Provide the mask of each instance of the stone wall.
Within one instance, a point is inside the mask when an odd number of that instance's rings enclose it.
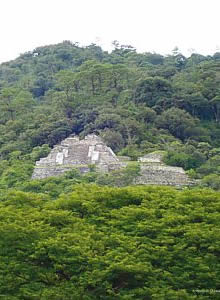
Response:
[[[183,169],[178,167],[172,167],[164,165],[146,164],[141,164],[140,169],[140,176],[135,180],[135,184],[139,184],[160,185],[166,185],[179,186],[183,186],[190,185],[191,183],[188,177],[185,173]]]
[[[165,165],[162,161],[163,155],[162,153],[156,153],[151,153],[139,158],[140,166],[140,175],[135,180],[135,184],[163,185],[182,186],[192,185],[193,183],[186,174],[183,168],[179,167],[174,167]]]

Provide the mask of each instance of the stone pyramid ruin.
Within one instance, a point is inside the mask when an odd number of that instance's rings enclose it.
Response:
[[[104,172],[109,172],[116,169],[120,168],[121,164],[119,160],[111,149],[105,145],[101,138],[93,134],[91,135],[87,135],[84,139],[80,140],[78,136],[71,136],[63,140],[60,144],[55,146],[47,157],[43,158],[36,162],[36,165],[33,172],[32,179],[40,179],[53,176],[58,176],[70,170],[74,167],[78,168],[82,174],[90,170],[89,165],[95,165],[97,170]]]

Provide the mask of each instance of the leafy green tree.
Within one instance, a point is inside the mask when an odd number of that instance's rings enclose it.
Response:
[[[220,190],[220,176],[216,174],[209,174],[211,175],[204,176],[203,180],[202,178],[202,183],[203,185],[211,188],[215,190]]]
[[[45,145],[34,147],[31,154],[30,155],[31,159],[33,159],[35,161],[39,160],[40,158],[45,157],[50,153],[51,149],[47,144],[43,144]]]
[[[118,152],[119,150],[123,148],[124,144],[124,140],[120,132],[115,131],[108,129],[104,129],[106,130],[101,131],[101,136],[106,143],[114,152]]]
[[[210,103],[212,106],[213,111],[215,118],[216,122],[219,122],[220,120],[220,95],[218,95],[214,97],[210,102]]]
[[[190,128],[194,127],[196,123],[196,120],[192,118],[192,116],[183,110],[176,108],[170,108],[162,113],[157,119],[157,124],[158,128],[161,128],[169,130],[171,134],[182,140],[183,140],[189,136],[190,132]],[[186,134],[186,129],[189,129],[188,134]]]
[[[197,151],[193,152],[195,153],[189,154],[182,152],[168,152],[168,153],[165,159],[165,162],[170,165],[175,166],[183,167],[186,170],[195,169],[199,167],[205,162],[205,158],[202,154]]]
[[[215,155],[208,160],[199,168],[198,172],[204,175],[208,175],[212,173],[216,174],[220,174],[220,155]]]
[[[6,88],[2,90],[0,96],[0,101],[1,111],[6,114],[4,115],[3,113],[3,115],[6,119],[7,120],[14,120],[15,118],[15,108],[14,101],[15,97],[18,92],[18,90],[14,88]]]
[[[158,77],[149,77],[139,82],[134,93],[134,101],[137,103],[144,103],[151,107],[156,105],[158,101],[162,99],[163,98],[168,98],[171,96],[171,92],[172,88],[169,82],[166,80],[162,78]]]

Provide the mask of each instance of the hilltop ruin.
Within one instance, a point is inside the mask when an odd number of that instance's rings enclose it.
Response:
[[[136,184],[162,185],[183,186],[192,185],[192,183],[186,174],[183,168],[179,167],[168,166],[164,164],[162,160],[163,154],[159,152],[154,152],[156,153],[151,153],[139,158],[138,160],[140,163],[140,176],[134,180]]]
[[[53,176],[58,176],[70,170],[74,167],[77,167],[80,171],[82,173],[88,172],[90,170],[89,165],[95,165],[97,170],[103,172],[109,172],[116,169],[120,168],[121,164],[119,160],[111,149],[105,145],[101,138],[93,134],[87,136],[81,140],[76,136],[71,136],[62,141],[60,145],[56,145],[52,150],[50,154],[46,158],[42,158],[37,162],[31,179],[40,179]]]
[[[102,139],[98,136],[93,134],[87,136],[83,139],[80,140],[78,136],[71,136],[62,141],[61,144],[55,146],[46,158],[42,158],[37,162],[31,179],[40,179],[54,176],[58,176],[70,170],[74,167],[78,168],[81,173],[89,172],[91,164],[95,166],[97,171],[100,172],[107,173],[124,167],[129,162],[125,162],[122,158],[119,159],[110,148],[106,146]],[[140,175],[134,179],[134,184],[164,185],[183,186],[189,185],[190,181],[184,170],[179,167],[173,167],[165,165],[162,161],[162,153],[150,153],[138,159],[140,166]]]

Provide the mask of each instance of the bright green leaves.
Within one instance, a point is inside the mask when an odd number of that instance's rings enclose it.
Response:
[[[32,111],[34,106],[36,105],[36,102],[34,101],[31,93],[27,91],[16,88],[3,88],[0,94],[0,99],[1,117],[3,117],[6,121],[11,120],[15,120],[19,115],[23,115],[24,113],[28,113]]]
[[[44,194],[27,193],[16,191],[5,194],[0,205],[0,293],[7,299],[51,299],[147,299],[179,299],[195,299],[192,289],[217,289],[220,270],[218,266],[219,248],[219,193],[208,190],[192,190],[178,191],[172,188],[164,187],[132,187],[120,188],[100,187],[92,185],[76,185],[71,193],[62,195],[56,200],[51,201],[49,197]]]

